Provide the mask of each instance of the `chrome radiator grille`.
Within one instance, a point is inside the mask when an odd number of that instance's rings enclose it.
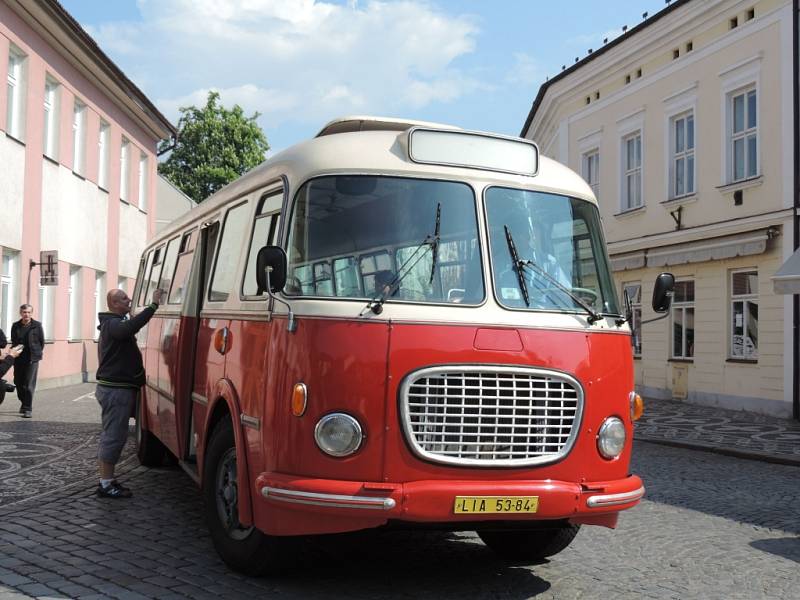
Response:
[[[400,404],[405,435],[417,455],[426,459],[443,463],[482,466],[516,466],[540,464],[554,461],[568,453],[578,432],[583,402],[583,393],[580,384],[573,378],[558,372],[520,367],[499,367],[448,366],[424,369],[410,374],[402,384]]]

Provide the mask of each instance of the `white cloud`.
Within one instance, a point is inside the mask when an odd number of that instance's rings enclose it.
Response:
[[[209,88],[219,90],[224,104],[239,103],[249,115],[255,110],[263,114],[262,126],[274,127],[290,121],[317,124],[347,113],[399,114],[440,102],[451,102],[484,86],[478,79],[460,71],[453,63],[474,51],[478,29],[472,17],[450,15],[424,0],[366,1],[349,0],[346,4],[308,0],[138,0],[143,22],[135,24],[109,23],[92,28],[91,32],[101,47],[110,49],[125,70],[150,74],[145,90],[170,119],[176,120],[179,106],[204,103]]]
[[[538,61],[529,55],[524,53],[514,53],[514,63],[506,76],[506,82],[513,85],[528,86],[540,82],[544,76],[544,71]]]

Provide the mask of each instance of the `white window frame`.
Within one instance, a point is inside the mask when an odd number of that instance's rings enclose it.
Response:
[[[693,300],[680,302],[673,300],[670,318],[669,342],[671,359],[694,361],[695,352],[693,347],[690,355],[687,353],[687,342],[686,327],[688,310],[692,311],[692,320],[693,326],[696,313],[695,305],[696,301],[696,279],[687,278],[676,281],[676,289],[679,284],[690,283],[694,286]],[[675,314],[680,311],[682,315],[683,330],[681,336],[682,346],[679,353],[675,351],[674,342]],[[696,344],[697,327],[693,327],[694,335],[695,339],[692,343]]]
[[[56,80],[47,75],[45,83],[43,109],[44,113],[43,154],[48,157],[54,160],[58,159],[60,119],[60,84]]]
[[[632,336],[632,352],[634,357],[641,357],[643,348],[641,323],[642,315],[642,285],[641,281],[633,281],[629,282],[623,282],[622,286],[623,294],[623,299],[626,290],[628,293],[632,310],[632,321],[630,325]]]
[[[55,304],[55,294],[56,286],[39,286],[39,305],[40,317],[45,337],[45,341],[50,342],[55,340],[54,322]]]
[[[7,84],[6,134],[23,141],[24,131],[26,58],[25,54],[12,45],[9,50],[8,59]]]
[[[83,176],[85,172],[86,139],[87,106],[78,97],[74,98],[73,113],[73,123],[72,127],[73,131],[73,172]]]
[[[727,67],[718,73],[720,80],[720,97],[721,167],[721,178],[720,185],[724,186],[748,179],[760,177],[761,171],[761,136],[756,133],[756,175],[734,181],[733,158],[733,98],[746,89],[755,89],[757,106],[756,119],[756,125],[763,121],[760,114],[761,94],[761,65],[764,53],[760,52],[752,56]]]
[[[729,181],[733,183],[758,177],[760,171],[758,147],[759,142],[758,127],[759,118],[758,111],[759,102],[758,93],[754,85],[750,85],[728,94],[727,107],[729,121],[728,126],[729,135],[728,142],[728,149],[729,162],[728,167]],[[735,106],[737,98],[742,98],[743,112],[742,116],[743,122],[743,129],[735,131]],[[736,146],[737,142],[742,142],[743,162],[743,168],[741,176],[736,175]],[[751,101],[756,102],[755,113],[755,125],[749,126],[749,109]],[[751,139],[753,143],[753,155],[751,158],[750,145]],[[751,169],[753,160],[756,165]]]
[[[130,142],[123,137],[120,150],[120,199],[123,201],[128,202],[129,198],[128,198],[130,183]]]
[[[105,287],[106,274],[101,271],[95,271],[95,287],[94,291],[95,309],[95,323],[93,335],[95,340],[99,340],[99,313],[104,312],[107,310],[105,299],[106,292]]]
[[[110,134],[110,125],[101,119],[99,127],[98,144],[98,186],[104,190],[108,190],[109,168]]]
[[[728,352],[729,358],[743,360],[758,360],[758,339],[757,337],[752,349],[748,351],[745,343],[746,333],[748,331],[749,313],[747,309],[747,304],[753,304],[759,308],[758,272],[757,268],[736,269],[730,272],[729,283],[730,315],[729,319]],[[733,280],[735,275],[740,274],[748,274],[751,273],[755,274],[756,280],[756,287],[755,291],[748,294],[734,294]],[[738,302],[742,304],[742,354],[737,354],[734,352],[735,324],[735,306]]]
[[[644,206],[643,195],[643,161],[642,130],[637,130],[621,138],[621,164],[622,168],[621,189],[621,211],[626,212]],[[633,145],[633,164],[628,160],[630,153],[629,149],[631,144]],[[631,198],[630,186],[631,181],[633,185],[633,198]]]
[[[696,127],[694,111],[690,110],[673,116],[669,120],[669,199],[675,199],[696,194]],[[679,173],[683,175],[683,189],[679,189],[678,182]],[[679,149],[678,145],[680,140],[679,127],[682,131],[683,143]],[[691,121],[691,141],[689,133]]]
[[[599,199],[599,179],[600,157],[599,148],[594,148],[582,154],[582,175],[591,188],[596,199]]]
[[[138,168],[139,169],[138,176],[139,193],[138,204],[141,211],[146,212],[148,207],[148,190],[147,188],[149,180],[148,173],[148,156],[144,153],[140,153]]]
[[[2,271],[0,271],[0,302],[2,302],[0,318],[0,328],[9,336],[11,326],[17,317],[18,295],[17,290],[18,286],[19,260],[19,253],[6,249],[2,249]]]
[[[82,301],[81,286],[81,281],[82,271],[80,266],[71,265],[69,269],[68,304],[68,328],[67,339],[70,341],[76,341],[82,339],[81,324]]]

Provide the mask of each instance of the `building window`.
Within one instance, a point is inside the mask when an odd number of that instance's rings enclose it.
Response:
[[[95,315],[94,338],[96,341],[99,337],[99,313],[104,312],[107,310],[105,286],[105,273],[96,270],[95,275],[95,287],[94,291],[95,307]]]
[[[731,286],[730,291],[731,305],[730,354],[731,358],[757,359],[758,355],[758,276],[757,271],[742,271],[731,273]]]
[[[126,277],[120,277],[122,276],[118,277],[117,285],[117,289],[119,289],[127,292],[127,285],[128,285]]]
[[[692,112],[671,118],[670,139],[671,152],[670,163],[670,197],[675,198],[695,193],[695,150],[694,117]]]
[[[624,172],[623,170],[622,192],[622,210],[629,210],[642,206],[642,164],[641,131],[637,131],[623,139],[622,145]]]
[[[694,357],[694,317],[695,281],[680,281],[675,283],[674,297],[672,308],[672,358],[681,359],[690,359]]]
[[[599,151],[596,149],[588,152],[583,155],[582,164],[583,177],[591,188],[596,198],[599,198]]]
[[[120,199],[126,202],[128,201],[129,184],[130,174],[129,168],[130,164],[130,143],[124,137],[122,140],[120,155]]]
[[[729,29],[733,29],[737,27],[738,27],[738,17],[734,17],[729,20]]]
[[[73,172],[83,175],[85,170],[85,149],[87,106],[76,98],[74,102],[73,129]]]
[[[751,8],[746,11],[745,20],[748,21],[754,19],[755,15],[755,8]]]
[[[686,52],[691,52],[693,49],[693,43],[694,42],[690,41],[686,43]]]
[[[57,161],[58,151],[59,113],[59,104],[58,100],[59,90],[59,83],[49,77],[47,77],[45,82],[44,99],[44,122],[43,145],[43,154]]]
[[[101,121],[100,125],[98,143],[98,186],[107,190],[108,186],[109,146],[110,127],[108,123]]]
[[[7,101],[6,132],[13,137],[22,140],[24,100],[24,68],[25,56],[20,52],[12,47],[9,52],[8,61],[7,84]]]
[[[80,277],[81,279],[81,268],[77,266],[70,266],[70,275],[68,291],[68,331],[67,340],[77,340],[81,339],[81,310],[82,310]]]
[[[139,168],[138,177],[139,189],[138,191],[139,195],[138,202],[140,210],[145,211],[147,210],[147,197],[148,175],[147,171],[148,167],[148,159],[146,155],[142,153],[139,159]]]
[[[38,309],[46,341],[54,341],[55,337],[54,332],[54,318],[55,304],[54,300],[55,296],[56,286],[39,286],[39,304]]]
[[[10,331],[11,326],[17,317],[17,288],[19,277],[19,253],[7,250],[9,249],[2,249],[2,271],[0,274],[0,327],[8,336]]]
[[[757,95],[754,87],[732,93],[729,98],[729,121],[730,141],[729,145],[730,161],[729,165],[731,178],[733,182],[757,176],[758,172],[757,147],[758,134],[757,123]]]
[[[641,298],[641,282],[630,282],[628,283],[623,283],[623,291],[627,296],[631,305],[632,311],[632,321],[630,325],[632,333],[632,340],[633,356],[641,357],[642,351],[641,324],[642,311]]]

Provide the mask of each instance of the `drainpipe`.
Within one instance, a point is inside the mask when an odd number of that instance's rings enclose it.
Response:
[[[793,0],[793,91],[794,135],[793,145],[794,165],[793,183],[794,191],[793,216],[793,247],[796,252],[800,244],[800,81],[798,73],[800,66],[800,0]],[[793,294],[793,350],[792,354],[793,364],[793,419],[800,421],[800,294]]]

